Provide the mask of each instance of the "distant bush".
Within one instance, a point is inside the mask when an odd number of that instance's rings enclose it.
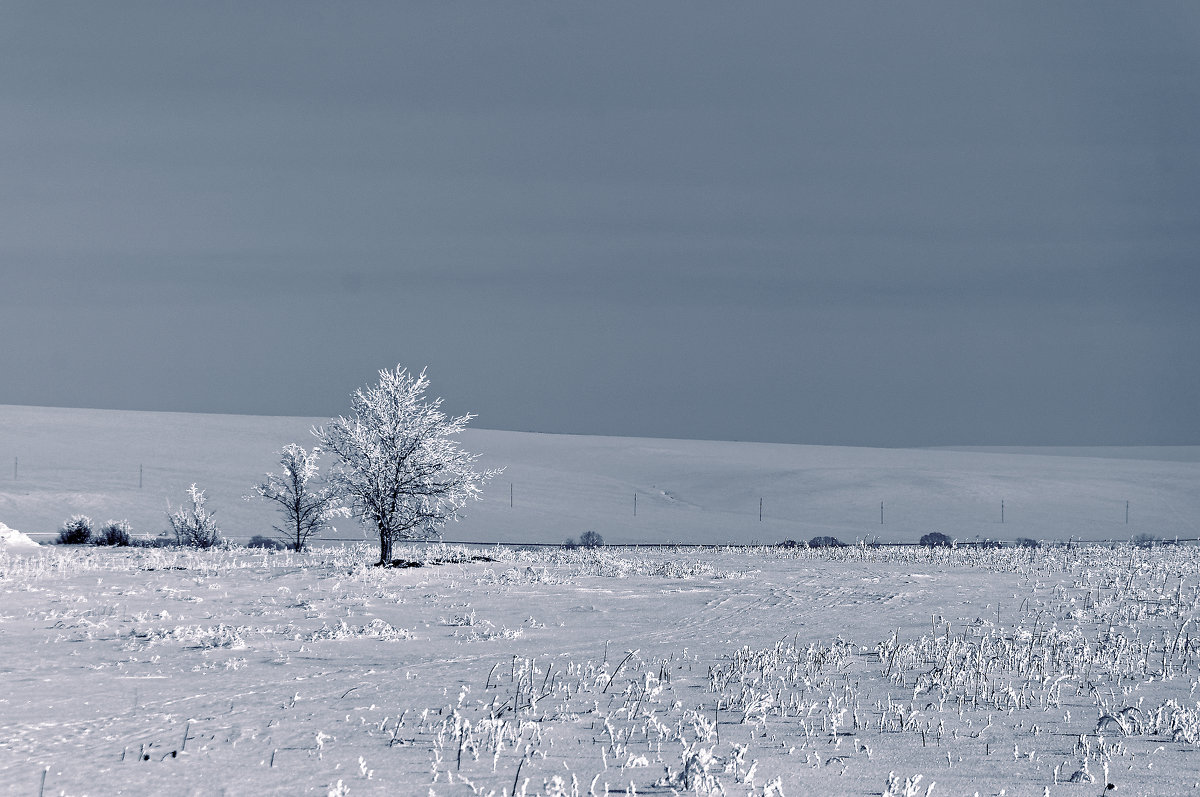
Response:
[[[845,544],[835,537],[826,535],[812,537],[808,544],[810,548],[836,548],[845,547]]]
[[[603,537],[595,531],[590,530],[583,533],[580,537],[580,545],[585,548],[593,548],[600,547],[604,545]]]
[[[191,507],[182,506],[176,510],[168,513],[168,518],[176,544],[189,547],[208,548],[221,544],[223,540],[219,528],[213,519],[212,514],[205,506],[206,499],[203,491],[197,489],[196,484],[192,484],[188,491]]]
[[[987,538],[980,540],[977,544],[978,547],[986,549],[998,549],[1003,547],[1003,543],[998,540]]]
[[[920,545],[927,547],[953,547],[953,540],[947,535],[940,532],[933,532],[923,535],[920,539]]]
[[[86,544],[90,541],[92,533],[92,521],[88,516],[77,514],[65,521],[60,530],[56,540],[57,544],[64,544],[79,545]]]
[[[800,547],[800,543],[792,539],[788,539],[783,541],[776,544],[776,547],[786,549],[794,549]]]
[[[93,540],[96,545],[111,546],[130,546],[132,542],[131,527],[127,520],[110,520],[100,528]]]
[[[1040,543],[1038,540],[1030,538],[1023,537],[1015,539],[1015,546],[1023,548],[1040,548]]]
[[[575,550],[578,546],[574,538],[567,538],[562,544],[562,548],[569,550]]]
[[[1151,548],[1163,544],[1162,539],[1158,536],[1146,533],[1139,533],[1131,538],[1131,544],[1137,547],[1144,548]]]
[[[254,535],[247,544],[247,548],[257,548],[273,550],[281,550],[286,549],[286,545],[276,539],[262,535]]]

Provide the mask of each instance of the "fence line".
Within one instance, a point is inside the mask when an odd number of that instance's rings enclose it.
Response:
[[[794,547],[781,542],[776,543],[751,541],[742,543],[646,542],[624,543],[606,543],[598,547],[629,549],[649,548],[656,549],[709,549],[738,548],[789,549],[809,546],[801,540]],[[424,539],[398,540],[400,544],[437,544],[485,547],[541,548],[563,548],[562,542],[444,540],[439,538]],[[1065,540],[1037,540],[1043,547],[1069,547],[1089,545],[1107,545],[1129,543],[1127,539],[1071,539]],[[841,544],[844,548],[864,546],[870,548],[914,547],[928,547],[917,541],[874,541],[868,542],[864,541]],[[994,547],[1017,548],[1024,547],[1015,540],[994,539],[985,541],[966,540],[954,542],[955,547]],[[376,539],[310,537],[309,542],[354,543],[375,544]],[[1154,546],[1199,543],[1200,538],[1171,537],[1155,539]],[[57,537],[58,532],[23,532],[30,537]]]
[[[971,524],[972,531],[980,531],[980,523],[1003,525],[1008,533],[1018,537],[1022,536],[1013,526],[1028,527],[1028,521],[1049,521],[1072,518],[1100,526],[1094,530],[1109,531],[1111,526],[1131,527],[1131,510],[1135,508],[1130,500],[1117,498],[1057,503],[1034,500],[1030,504],[1014,503],[1004,498],[985,500],[951,497],[946,501],[924,503],[918,498],[902,502],[898,511],[895,503],[885,511],[885,500],[878,500],[878,520],[880,528],[900,526],[912,531],[914,520],[935,525]],[[821,500],[821,491],[806,490],[799,484],[796,492],[786,498],[771,494],[772,502],[766,502],[762,494],[731,496],[731,509],[710,505],[702,506],[688,502],[676,506],[676,497],[665,493],[667,501],[658,501],[653,493],[642,495],[650,501],[639,501],[639,490],[632,491],[632,514],[639,526],[643,522],[651,523],[678,512],[700,516],[718,516],[731,520],[741,516],[761,522],[767,521],[786,524],[782,534],[796,533],[787,529],[794,526],[802,534],[806,528],[842,528],[845,533],[851,533],[848,526],[866,522],[876,499],[865,492],[859,500],[849,496],[848,504],[833,505]],[[597,484],[592,488],[579,484],[578,497],[595,510],[593,522],[602,523],[611,517],[619,517],[618,504],[610,504],[609,498],[618,499],[623,489]],[[34,466],[32,475],[28,466],[19,469],[19,458],[14,455],[12,479],[27,485],[39,485],[44,467]],[[508,510],[519,512],[539,509],[536,498],[519,508],[515,506],[515,481],[509,481]],[[963,545],[987,544],[995,538],[986,535],[957,543]],[[1168,526],[1187,532],[1200,533],[1200,527],[1185,520],[1182,529],[1174,522]],[[537,497],[554,487],[534,480],[532,492]],[[137,464],[137,484],[139,491],[144,488],[146,472],[144,465]],[[1025,508],[1026,519],[1010,523],[1013,518],[1005,516],[1015,507],[1019,516]],[[57,531],[25,532],[31,536],[52,537]],[[925,512],[917,509],[913,520],[908,519],[914,506],[937,507]],[[488,503],[504,505],[501,493],[489,495],[495,499]],[[1085,545],[1106,542],[1111,538],[1081,541]],[[995,515],[988,519],[989,505],[994,513],[998,507],[998,524]],[[510,545],[558,544],[511,542]],[[927,521],[926,517],[936,516],[944,518],[940,521]],[[328,538],[320,541],[339,542],[343,538]],[[124,468],[106,475],[125,473]],[[846,506],[846,511],[838,512],[838,506]],[[132,488],[132,464],[129,473]]]
[[[638,543],[603,543],[602,548],[687,548],[710,549],[735,548],[762,548],[767,549],[792,547],[781,543],[763,543],[759,542],[731,543],[642,542]],[[399,540],[400,544],[436,544],[478,546],[562,548],[563,542],[474,541],[435,539]],[[1073,539],[1069,540],[1044,540],[1038,541],[1048,547],[1068,547],[1080,545],[1104,545],[1129,541],[1114,539],[1092,540]],[[928,547],[914,541],[899,541],[893,542],[873,541],[860,543],[846,543],[841,547]],[[972,541],[955,541],[955,547],[1020,547],[1015,540]],[[1200,538],[1173,538],[1156,540],[1156,545],[1170,545],[1200,542]],[[323,538],[309,538],[314,541],[353,543],[361,542],[372,543],[378,541],[341,538]]]

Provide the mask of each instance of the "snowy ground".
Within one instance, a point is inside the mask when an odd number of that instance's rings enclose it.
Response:
[[[34,547],[13,528],[45,541],[71,513],[132,521],[136,535],[163,532],[166,506],[197,481],[232,540],[267,532],[276,518],[269,504],[241,500],[289,441],[309,445],[310,419],[0,407],[0,455],[13,465],[0,487],[0,792],[15,794],[485,794],[724,793],[733,794],[882,794],[932,795],[1100,795],[1109,781],[1124,795],[1192,794],[1198,781],[1200,548],[1104,547],[942,551],[861,547],[823,553],[756,548],[569,551],[416,547],[398,555],[455,561],[407,570],[378,570],[371,547],[334,545],[308,554]],[[562,436],[470,429],[463,442],[506,473],[446,536],[471,541],[557,542],[595,529],[611,543],[765,543],[830,534],[845,540],[913,541],[932,530],[963,540],[1028,537],[1047,540],[1200,537],[1200,449],[900,450]],[[348,522],[338,535],[363,538]]]
[[[372,550],[331,548],[309,554],[58,548],[0,555],[0,783],[9,794],[50,794],[513,794],[673,793],[881,795],[894,772],[893,794],[942,795],[1101,795],[1108,781],[1123,795],[1193,794],[1200,777],[1199,637],[1194,623],[1200,599],[1200,551],[1182,546],[1156,549],[986,550],[847,549],[825,553],[755,549],[567,552],[482,550],[495,559],[386,571],[369,566]],[[413,549],[399,555],[465,559],[481,549]]]
[[[905,450],[551,435],[471,429],[463,435],[466,448],[483,453],[483,466],[508,468],[468,510],[465,520],[446,529],[447,539],[480,542],[558,542],[594,529],[610,543],[768,543],[830,534],[848,542],[864,539],[911,543],[932,530],[957,538],[1126,539],[1139,533],[1188,538],[1200,538],[1200,447],[1113,449]],[[153,537],[165,529],[167,501],[179,504],[189,483],[198,482],[228,537],[244,541],[278,522],[270,504],[240,500],[263,473],[277,467],[277,451],[292,441],[311,447],[310,426],[325,419],[154,413],[0,406],[0,521],[44,541],[73,513],[85,513],[98,522],[128,518],[137,534]],[[339,535],[362,540],[362,531],[345,521]]]

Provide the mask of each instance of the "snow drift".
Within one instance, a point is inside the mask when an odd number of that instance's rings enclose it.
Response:
[[[9,527],[0,521],[0,550],[3,550],[12,552],[26,550],[35,550],[40,548],[39,544],[25,534]]]

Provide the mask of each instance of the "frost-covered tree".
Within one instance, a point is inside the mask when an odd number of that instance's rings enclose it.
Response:
[[[919,545],[927,547],[953,547],[955,541],[946,534],[939,532],[931,532],[921,536]]]
[[[348,504],[354,515],[379,535],[381,564],[391,563],[394,541],[434,536],[448,520],[455,520],[466,501],[479,498],[483,485],[501,471],[475,469],[478,455],[465,452],[454,439],[475,415],[448,416],[440,409],[443,399],[427,400],[425,395],[429,382],[423,369],[418,376],[398,365],[394,370],[381,369],[379,384],[357,390],[352,397],[352,412],[348,417],[340,416],[313,430],[325,451],[338,458],[330,478],[335,490]]]
[[[168,500],[168,519],[177,545],[201,548],[210,548],[223,542],[220,530],[213,518],[213,513],[207,509],[204,491],[198,489],[194,482],[188,490],[191,507],[184,505],[173,511]]]
[[[604,543],[603,537],[598,533],[592,530],[590,530],[583,533],[580,537],[579,544],[585,548],[591,548],[602,547]]]
[[[284,516],[283,525],[272,527],[288,546],[298,552],[304,550],[309,539],[325,528],[330,528],[330,521],[335,517],[349,516],[349,511],[341,505],[341,498],[330,485],[318,485],[320,447],[313,447],[311,452],[294,443],[285,447],[280,453],[281,473],[266,474],[266,481],[255,485],[253,495],[243,496],[248,500],[259,497],[278,503]]]

